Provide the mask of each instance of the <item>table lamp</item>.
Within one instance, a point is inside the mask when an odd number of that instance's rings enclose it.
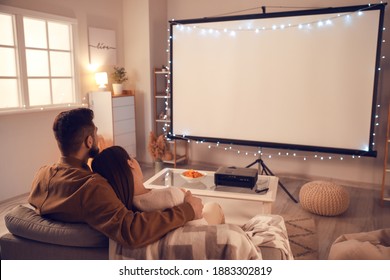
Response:
[[[106,88],[106,84],[108,84],[108,79],[107,72],[99,72],[95,73],[95,80],[97,84],[98,86],[99,84],[99,89],[105,90],[104,89]]]

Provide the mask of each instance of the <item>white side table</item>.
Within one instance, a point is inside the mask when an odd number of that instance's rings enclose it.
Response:
[[[227,223],[242,225],[252,217],[259,214],[271,214],[272,206],[276,198],[278,183],[278,178],[274,176],[267,176],[259,175],[257,185],[268,185],[269,191],[262,193],[257,193],[250,188],[240,187],[220,186],[216,187],[214,183],[214,172],[210,171],[199,171],[207,174],[200,182],[190,183],[183,179],[180,175],[185,169],[166,168],[157,173],[143,184],[148,188],[153,188],[176,187],[190,190],[193,194],[202,199],[203,203],[211,202],[211,201],[219,203],[223,209]]]

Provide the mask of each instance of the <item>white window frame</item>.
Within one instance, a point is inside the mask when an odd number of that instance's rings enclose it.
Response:
[[[81,98],[79,85],[78,52],[77,20],[75,18],[71,18],[29,10],[13,7],[0,5],[0,12],[6,14],[13,16],[14,22],[14,34],[16,49],[17,77],[19,90],[19,107],[7,108],[0,108],[0,114],[9,113],[40,111],[48,109],[55,109],[84,106],[81,103]],[[50,104],[33,106],[29,106],[28,80],[27,74],[26,55],[26,47],[24,41],[23,17],[27,17],[47,21],[69,24],[71,27],[71,51],[73,71],[72,75],[74,91],[74,100],[72,103],[62,104],[53,104],[52,100]],[[49,77],[50,81],[52,78],[49,73]]]

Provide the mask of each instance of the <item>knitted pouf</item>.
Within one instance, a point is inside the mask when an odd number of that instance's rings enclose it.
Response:
[[[341,214],[347,210],[349,205],[349,194],[343,187],[331,182],[321,181],[313,181],[303,185],[299,193],[299,197],[302,208],[312,213],[325,216],[335,216]]]

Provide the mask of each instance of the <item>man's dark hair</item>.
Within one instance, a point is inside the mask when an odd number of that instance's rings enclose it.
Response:
[[[59,147],[61,151],[62,155],[67,156],[74,153],[78,151],[82,143],[88,135],[93,135],[95,128],[93,121],[94,114],[93,111],[87,108],[79,108],[71,110],[62,112],[58,115],[54,121],[53,126],[53,131]]]

